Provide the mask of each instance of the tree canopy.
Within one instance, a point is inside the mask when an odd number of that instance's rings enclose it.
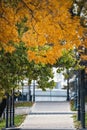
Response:
[[[13,51],[14,49],[13,42],[17,44],[18,43],[20,43],[20,41],[23,41],[28,49],[28,56],[30,61],[34,60],[37,64],[41,62],[46,64],[48,63],[53,65],[62,54],[62,51],[64,48],[69,49],[76,45],[77,46],[81,44],[81,39],[83,32],[83,28],[81,27],[79,17],[77,16],[73,18],[70,13],[69,10],[73,2],[72,0],[60,0],[62,1],[54,0],[55,1],[49,0],[14,0],[16,1],[10,0],[1,0],[0,3],[0,45],[4,47],[6,51]]]
[[[79,16],[80,18],[80,22],[81,24],[84,28],[84,34],[82,38],[82,44],[80,48],[79,46],[80,50],[78,50],[82,53],[80,53],[81,55],[81,59],[86,61],[87,59],[87,0],[74,0],[74,2],[72,6],[71,10],[73,17],[75,16]],[[82,52],[83,51],[85,52]]]
[[[79,47],[78,46],[83,44],[87,46],[87,32],[85,28],[80,24],[80,20],[79,16],[75,16],[73,17],[70,12],[70,10],[73,4],[73,0],[19,0],[0,0],[0,78],[0,89],[2,93],[3,94],[5,90],[8,91],[16,86],[18,81],[20,81],[25,77],[29,78],[29,82],[33,79],[38,81],[39,87],[43,89],[50,86],[52,88],[54,84],[53,80],[51,80],[48,83],[49,79],[53,77],[52,68],[51,64],[52,65],[56,64],[58,60],[58,58],[62,64],[62,59],[65,66],[71,66],[72,62],[74,66],[76,61],[74,60],[72,55],[67,52],[75,46]],[[68,51],[63,53],[62,53],[64,49]],[[69,59],[66,60],[65,54]]]
[[[27,48],[26,48],[24,43],[22,42],[21,41],[19,45],[15,45],[15,49],[12,53],[8,52],[5,52],[4,48],[3,47],[1,51],[0,49],[0,98],[7,93],[11,93],[12,89],[14,88],[18,89],[20,84],[19,84],[20,82],[22,86],[22,84],[23,80],[27,78],[28,80],[28,85],[30,85],[32,80],[37,80],[38,82],[38,87],[42,89],[43,90],[47,89],[45,88],[51,88],[51,90],[54,86],[53,75],[52,66],[43,64],[36,64],[32,61],[33,62],[29,62],[27,55]]]
[[[75,0],[72,7],[72,12],[75,16],[76,15],[80,16],[81,22],[81,24],[85,27],[87,27],[87,0]]]

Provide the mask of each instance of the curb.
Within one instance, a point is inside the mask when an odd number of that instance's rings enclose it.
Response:
[[[19,128],[11,127],[9,128],[2,128],[2,130],[22,130]]]

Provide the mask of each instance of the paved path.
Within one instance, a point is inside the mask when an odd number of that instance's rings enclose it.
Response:
[[[30,107],[16,107],[15,110],[15,114],[18,115],[29,114],[32,108]]]
[[[72,117],[73,113],[70,111],[70,107],[68,102],[39,102],[35,103],[29,115],[28,114],[25,120],[21,125],[20,128],[26,130],[26,129],[29,130],[75,130],[73,122],[73,118]]]
[[[85,105],[85,110],[87,113],[87,102]]]

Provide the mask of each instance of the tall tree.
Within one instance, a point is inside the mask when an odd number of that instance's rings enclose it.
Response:
[[[4,52],[6,51],[2,48],[2,50],[0,50],[0,90],[3,90],[1,91],[0,92],[0,96],[2,96],[1,93],[2,91],[3,93],[2,92],[3,96],[4,94],[11,91],[13,87],[14,88],[17,87],[19,81],[20,82],[23,78],[24,80],[26,68],[28,62],[29,62],[27,58],[27,51],[23,43],[21,42],[18,46],[14,47],[16,48],[14,52],[12,53],[8,52]]]

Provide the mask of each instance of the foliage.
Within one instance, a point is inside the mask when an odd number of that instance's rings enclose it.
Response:
[[[40,89],[45,90],[47,88],[51,88],[52,89],[55,85],[53,80],[51,79],[53,79],[53,75],[52,66],[43,64],[34,64],[33,61],[30,65],[30,67],[28,67],[27,74],[27,78],[29,79],[28,83],[29,81],[29,86],[32,80],[37,80],[38,86],[38,88],[42,88]]]
[[[58,66],[57,72],[59,73],[64,70],[66,70],[64,69],[68,70],[70,69],[71,75],[72,73],[72,72],[76,70],[81,69],[81,67],[79,63],[80,63],[80,59],[77,59],[76,55],[73,49],[72,51],[71,49],[69,50],[64,49],[62,53],[62,55],[58,60],[55,65],[57,68]],[[67,78],[67,75],[66,76]]]
[[[66,50],[65,48],[62,53],[62,55],[58,60],[55,65],[57,68],[57,72],[60,73],[62,72],[64,76],[64,78],[69,80],[71,78],[77,75],[78,70],[82,69],[85,67],[81,65],[80,64],[81,60],[79,56],[77,55],[77,51],[74,49]]]
[[[80,23],[84,28],[84,30],[82,38],[81,37],[82,42],[81,46],[86,48],[85,49],[87,48],[87,0],[74,0],[74,4],[73,2],[71,10],[73,16],[79,16],[80,18]],[[82,60],[86,60],[87,59],[87,55],[86,57],[87,53],[85,56],[85,54],[81,54],[83,55],[81,56]]]
[[[72,11],[73,15],[79,15],[81,20],[81,24],[85,27],[87,27],[87,1],[85,0],[75,0],[72,7]]]
[[[74,50],[63,50],[62,55],[59,59],[57,63],[58,66],[64,68],[68,69],[75,66],[75,65],[77,61],[76,62],[76,57],[73,51]]]
[[[26,49],[21,41],[20,45],[19,45],[15,47],[16,49],[13,53],[7,52],[6,53],[2,47],[2,50],[0,52],[0,90],[4,91],[3,92],[3,96],[6,93],[11,91],[13,87],[14,88],[17,87],[19,80],[20,82],[22,78],[23,79],[25,75],[25,71],[27,62],[28,61],[26,57],[26,53],[25,49]],[[0,91],[0,95],[1,97],[1,93]]]
[[[72,46],[81,44],[81,39],[83,31],[83,28],[80,26],[79,19],[77,16],[73,18],[70,13],[69,10],[71,6],[73,1],[71,0],[60,0],[62,1],[54,0],[55,1],[47,0],[41,0],[43,1],[37,0],[27,0],[14,0],[16,1],[10,0],[5,0],[1,0],[0,3],[0,23],[1,27],[0,32],[0,44],[5,48],[6,52],[7,50],[12,52],[15,48],[11,45],[7,45],[10,41],[17,42],[17,44],[21,40],[25,43],[29,50],[28,51],[28,56],[30,61],[34,60],[37,63],[45,63],[54,64],[58,58],[62,55],[62,49],[64,48],[68,49],[72,48]]]
[[[74,17],[72,17],[69,11],[73,2],[72,0],[60,0],[62,1],[54,0],[55,1],[47,0],[41,0],[43,1],[37,0],[5,0],[1,0],[0,3],[0,91],[1,89],[0,94],[2,95],[6,92],[11,90],[13,88],[17,87],[17,86],[23,79],[27,77],[30,85],[32,80],[38,80],[38,86],[44,90],[44,88],[48,88],[49,87],[53,88],[54,84],[53,80],[52,79],[53,75],[52,68],[51,64],[52,65],[58,61],[61,64],[65,65],[66,68],[73,66],[76,62],[73,55],[68,53],[69,52],[64,50],[69,50],[74,46],[78,46],[82,43],[81,39],[83,35],[84,28],[80,25],[80,21],[78,16]],[[68,60],[63,56],[68,56]],[[84,40],[85,45],[86,44],[86,40]],[[63,55],[62,57],[62,53],[63,51]]]
[[[53,74],[52,67],[51,67],[47,65],[46,64],[43,68],[42,66],[39,72],[40,73],[39,76],[38,81],[37,79],[38,87],[39,88],[43,89],[41,90],[46,90],[46,88],[48,88],[52,89],[55,85],[54,80],[52,80],[53,78]]]
[[[31,81],[34,80],[38,80],[38,84],[39,88],[41,88],[45,90],[45,88],[53,88],[54,84],[53,80],[51,80],[53,77],[52,66],[43,64],[36,64],[32,61],[33,62],[29,62],[27,55],[27,52],[28,48],[26,48],[25,44],[23,42],[19,42],[21,43],[19,44],[14,45],[15,49],[12,53],[8,52],[5,52],[4,48],[3,47],[1,51],[0,52],[1,56],[0,57],[0,87],[0,97],[4,96],[4,94],[8,92],[10,93],[13,88],[18,88],[19,84],[19,82],[23,83],[22,82],[26,77],[28,80],[30,86]],[[50,78],[50,82],[49,80]]]

